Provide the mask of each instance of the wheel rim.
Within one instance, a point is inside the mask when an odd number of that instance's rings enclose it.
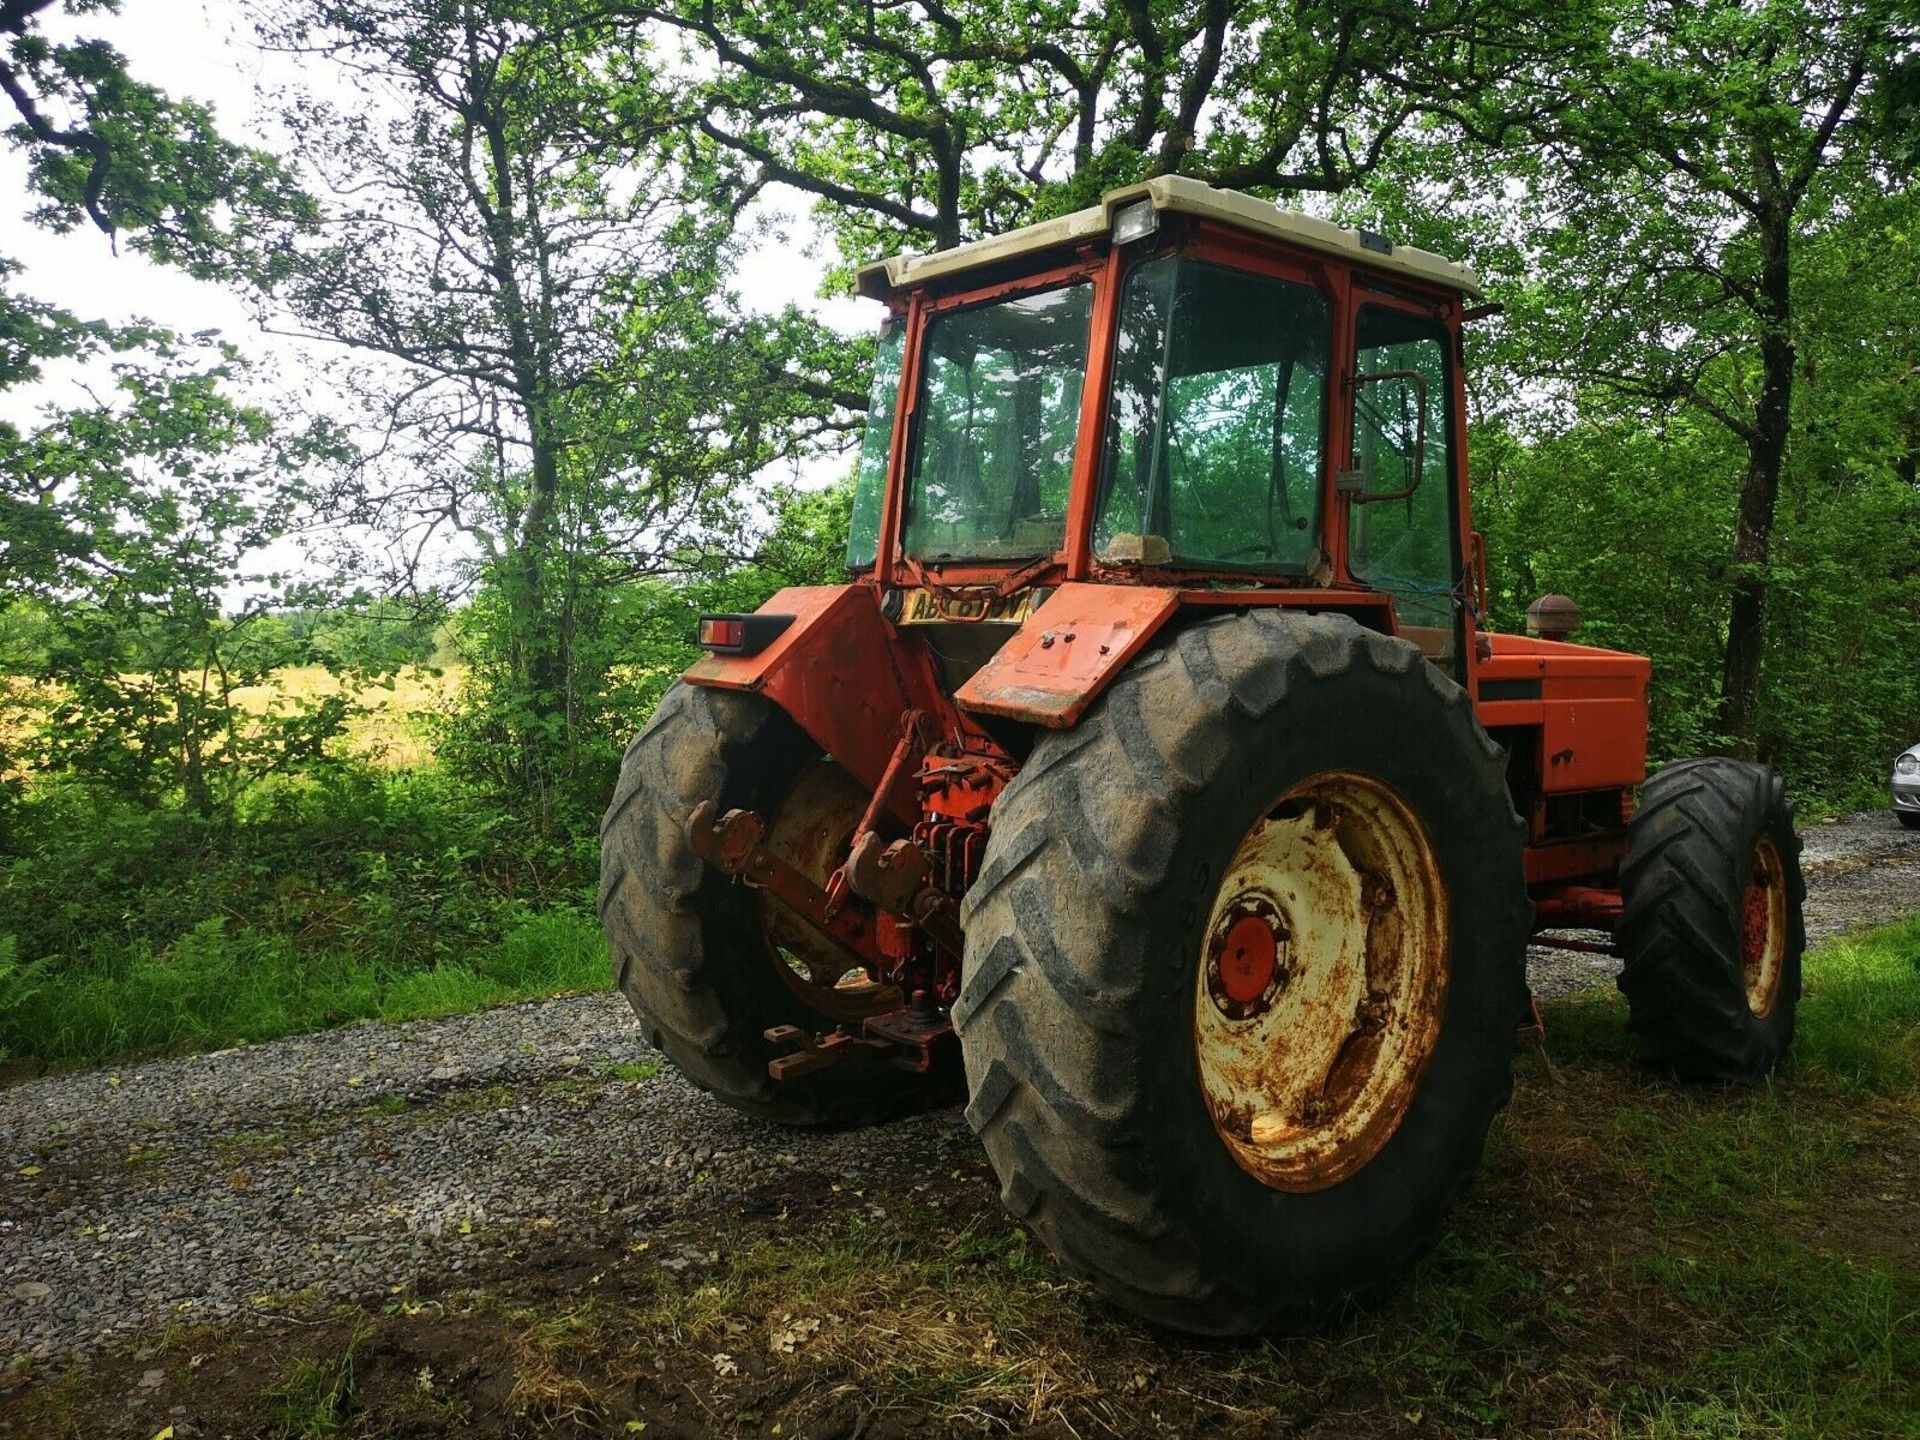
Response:
[[[782,982],[808,1006],[837,1023],[847,1023],[900,1008],[902,1001],[898,987],[873,982],[853,954],[816,930],[776,896],[763,889],[758,892],[759,915],[773,965]],[[768,851],[823,888],[845,855],[867,800],[855,782],[832,760],[820,759],[803,768],[780,803],[764,842]]]
[[[1422,825],[1400,797],[1377,779],[1346,772],[1326,772],[1288,790],[1247,833],[1226,870],[1203,932],[1196,981],[1194,1034],[1200,1083],[1215,1129],[1238,1164],[1271,1189],[1309,1191],[1330,1187],[1365,1165],[1399,1128],[1438,1037],[1447,981],[1448,919],[1445,889]]]
[[[1771,838],[1763,838],[1755,848],[1744,893],[1742,919],[1742,959],[1744,984],[1749,1009],[1757,1019],[1767,1016],[1775,1005],[1784,964],[1786,924],[1786,900],[1783,863],[1777,846]]]

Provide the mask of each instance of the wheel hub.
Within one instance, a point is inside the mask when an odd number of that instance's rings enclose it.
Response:
[[[1291,933],[1279,908],[1269,896],[1256,893],[1243,895],[1217,917],[1207,952],[1209,994],[1223,1015],[1232,1020],[1247,1019],[1267,1008],[1289,977],[1288,965]]]
[[[1218,1134],[1241,1167],[1272,1188],[1301,1191],[1326,1188],[1363,1166],[1393,1134],[1410,1103],[1438,1035],[1446,978],[1448,922],[1444,886],[1419,821],[1394,791],[1371,777],[1330,771],[1290,789],[1249,831],[1230,862],[1207,921],[1195,1001],[1194,1035],[1201,1089]]]
[[[1786,894],[1783,861],[1772,838],[1763,838],[1755,849],[1743,898],[1742,917],[1742,962],[1744,986],[1750,1012],[1757,1018],[1765,1018],[1774,1008],[1783,971],[1786,939]]]
[[[771,961],[780,980],[816,1012],[837,1023],[850,1023],[898,1009],[904,1001],[897,986],[876,983],[861,968],[859,958],[820,932],[768,890],[757,892],[760,917]],[[821,887],[845,853],[865,807],[865,795],[840,766],[824,758],[806,766],[794,780],[771,823],[765,841],[767,850]]]

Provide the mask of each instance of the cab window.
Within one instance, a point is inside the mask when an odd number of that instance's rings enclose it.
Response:
[[[910,467],[904,540],[907,554],[924,561],[1021,558],[1052,554],[1064,543],[1066,510],[1078,430],[1092,305],[1092,285],[1078,283],[940,314],[927,324],[914,452]]]
[[[1104,453],[1095,552],[1099,559],[1306,574],[1318,553],[1329,316],[1325,299],[1308,286],[1175,256],[1156,258],[1134,267],[1125,280],[1116,339],[1114,383]]]
[[[869,569],[875,562],[901,369],[905,327],[903,316],[889,316],[877,339],[870,395],[870,406],[858,455],[846,558],[849,570]]]
[[[1349,507],[1349,564],[1354,576],[1392,595],[1401,626],[1434,659],[1454,655],[1459,601],[1454,535],[1447,329],[1433,318],[1380,305],[1361,308],[1356,323],[1356,367],[1352,440],[1353,502]]]

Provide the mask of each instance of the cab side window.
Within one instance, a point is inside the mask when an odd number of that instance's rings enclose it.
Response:
[[[1446,327],[1429,317],[1380,306],[1366,306],[1357,320],[1352,463],[1358,474],[1349,514],[1349,565],[1355,577],[1393,595],[1401,625],[1433,659],[1454,657],[1460,596],[1455,551],[1449,403],[1451,390]]]

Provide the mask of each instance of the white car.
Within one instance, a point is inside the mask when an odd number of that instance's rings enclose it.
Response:
[[[1898,756],[1894,762],[1891,780],[1892,808],[1902,825],[1910,829],[1920,829],[1920,744],[1916,744]]]

